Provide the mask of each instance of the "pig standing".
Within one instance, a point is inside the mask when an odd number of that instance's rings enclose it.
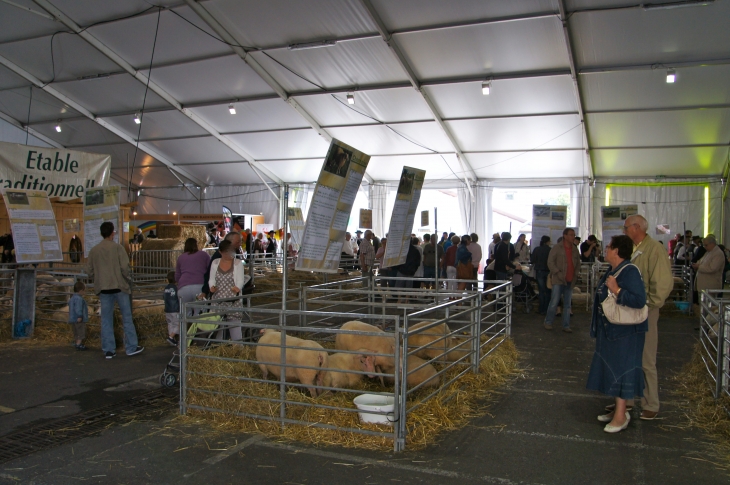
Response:
[[[286,359],[285,363],[289,366],[302,366],[320,368],[312,369],[297,367],[285,367],[285,379],[290,382],[299,382],[308,386],[323,385],[324,371],[320,370],[328,365],[328,354],[318,343],[311,340],[305,340],[287,335],[285,340],[286,352]],[[265,380],[270,372],[275,376],[280,378],[280,365],[274,365],[281,362],[281,333],[269,330],[264,330],[256,349],[256,358],[262,371]],[[317,389],[313,387],[307,387],[312,397],[317,397]],[[310,350],[306,348],[316,348],[322,350]],[[275,345],[270,347],[264,345]]]

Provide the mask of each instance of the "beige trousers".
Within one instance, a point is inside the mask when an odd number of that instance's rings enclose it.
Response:
[[[658,412],[660,407],[659,400],[659,394],[658,379],[656,365],[656,360],[658,344],[658,328],[659,308],[653,308],[649,310],[648,321],[648,331],[645,337],[645,342],[642,357],[642,364],[645,380],[644,396],[641,401],[643,410],[654,412]],[[628,400],[627,405],[633,406],[633,400]]]

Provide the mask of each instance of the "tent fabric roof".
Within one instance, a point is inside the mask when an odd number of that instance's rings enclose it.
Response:
[[[426,169],[430,180],[501,179],[685,176],[720,176],[727,166],[730,125],[730,0],[661,0],[661,5],[620,0],[529,0],[511,3],[498,0],[267,0],[164,0],[153,4],[143,0],[13,0],[16,5],[0,2],[0,114],[57,143],[73,149],[111,154],[114,173],[125,180],[139,141],[132,183],[148,187],[180,184],[171,169],[185,182],[200,185],[260,183],[261,178],[276,182],[314,182],[332,136],[374,156],[367,171],[371,181],[396,181],[404,164]],[[289,48],[324,41],[333,45],[316,48]],[[668,68],[677,71],[677,82],[665,83]],[[489,96],[481,94],[484,80],[492,81]],[[134,122],[134,114],[143,112],[141,127]],[[346,93],[354,93],[355,105],[347,104]],[[229,103],[235,104],[236,115],[228,113]]]

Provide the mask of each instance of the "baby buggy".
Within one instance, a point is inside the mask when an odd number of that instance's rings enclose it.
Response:
[[[530,279],[527,274],[520,270],[517,270],[512,277],[513,289],[513,307],[516,308],[518,304],[525,304],[525,313],[530,313],[532,310],[532,306],[531,302],[537,298],[537,296],[531,283]]]

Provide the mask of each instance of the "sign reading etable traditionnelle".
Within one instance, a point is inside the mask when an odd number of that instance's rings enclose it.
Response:
[[[39,262],[62,261],[63,259],[55,216],[47,193],[39,190],[21,190],[7,189],[2,192],[4,200],[10,220],[15,248],[16,258],[17,263],[34,263]]]
[[[24,189],[45,191],[49,197],[59,197],[62,201],[82,197],[88,188],[108,184],[111,167],[111,156],[104,154],[88,153],[55,148],[48,148],[0,142],[0,187],[7,189]]]
[[[404,167],[401,175],[390,223],[384,259],[383,267],[393,267],[405,263],[410,245],[412,230],[416,211],[420,198],[422,186],[425,178],[425,171],[409,167]]]
[[[107,186],[87,189],[84,199],[84,242],[85,256],[88,257],[90,250],[103,240],[100,231],[100,227],[103,222],[111,222],[114,226],[116,233],[113,240],[119,244],[119,236],[123,229],[119,224],[120,190],[120,186]]]
[[[333,139],[331,143],[319,176],[307,217],[301,247],[296,265],[296,270],[307,270],[330,273],[337,273],[347,227],[353,204],[371,157],[340,141]]]

